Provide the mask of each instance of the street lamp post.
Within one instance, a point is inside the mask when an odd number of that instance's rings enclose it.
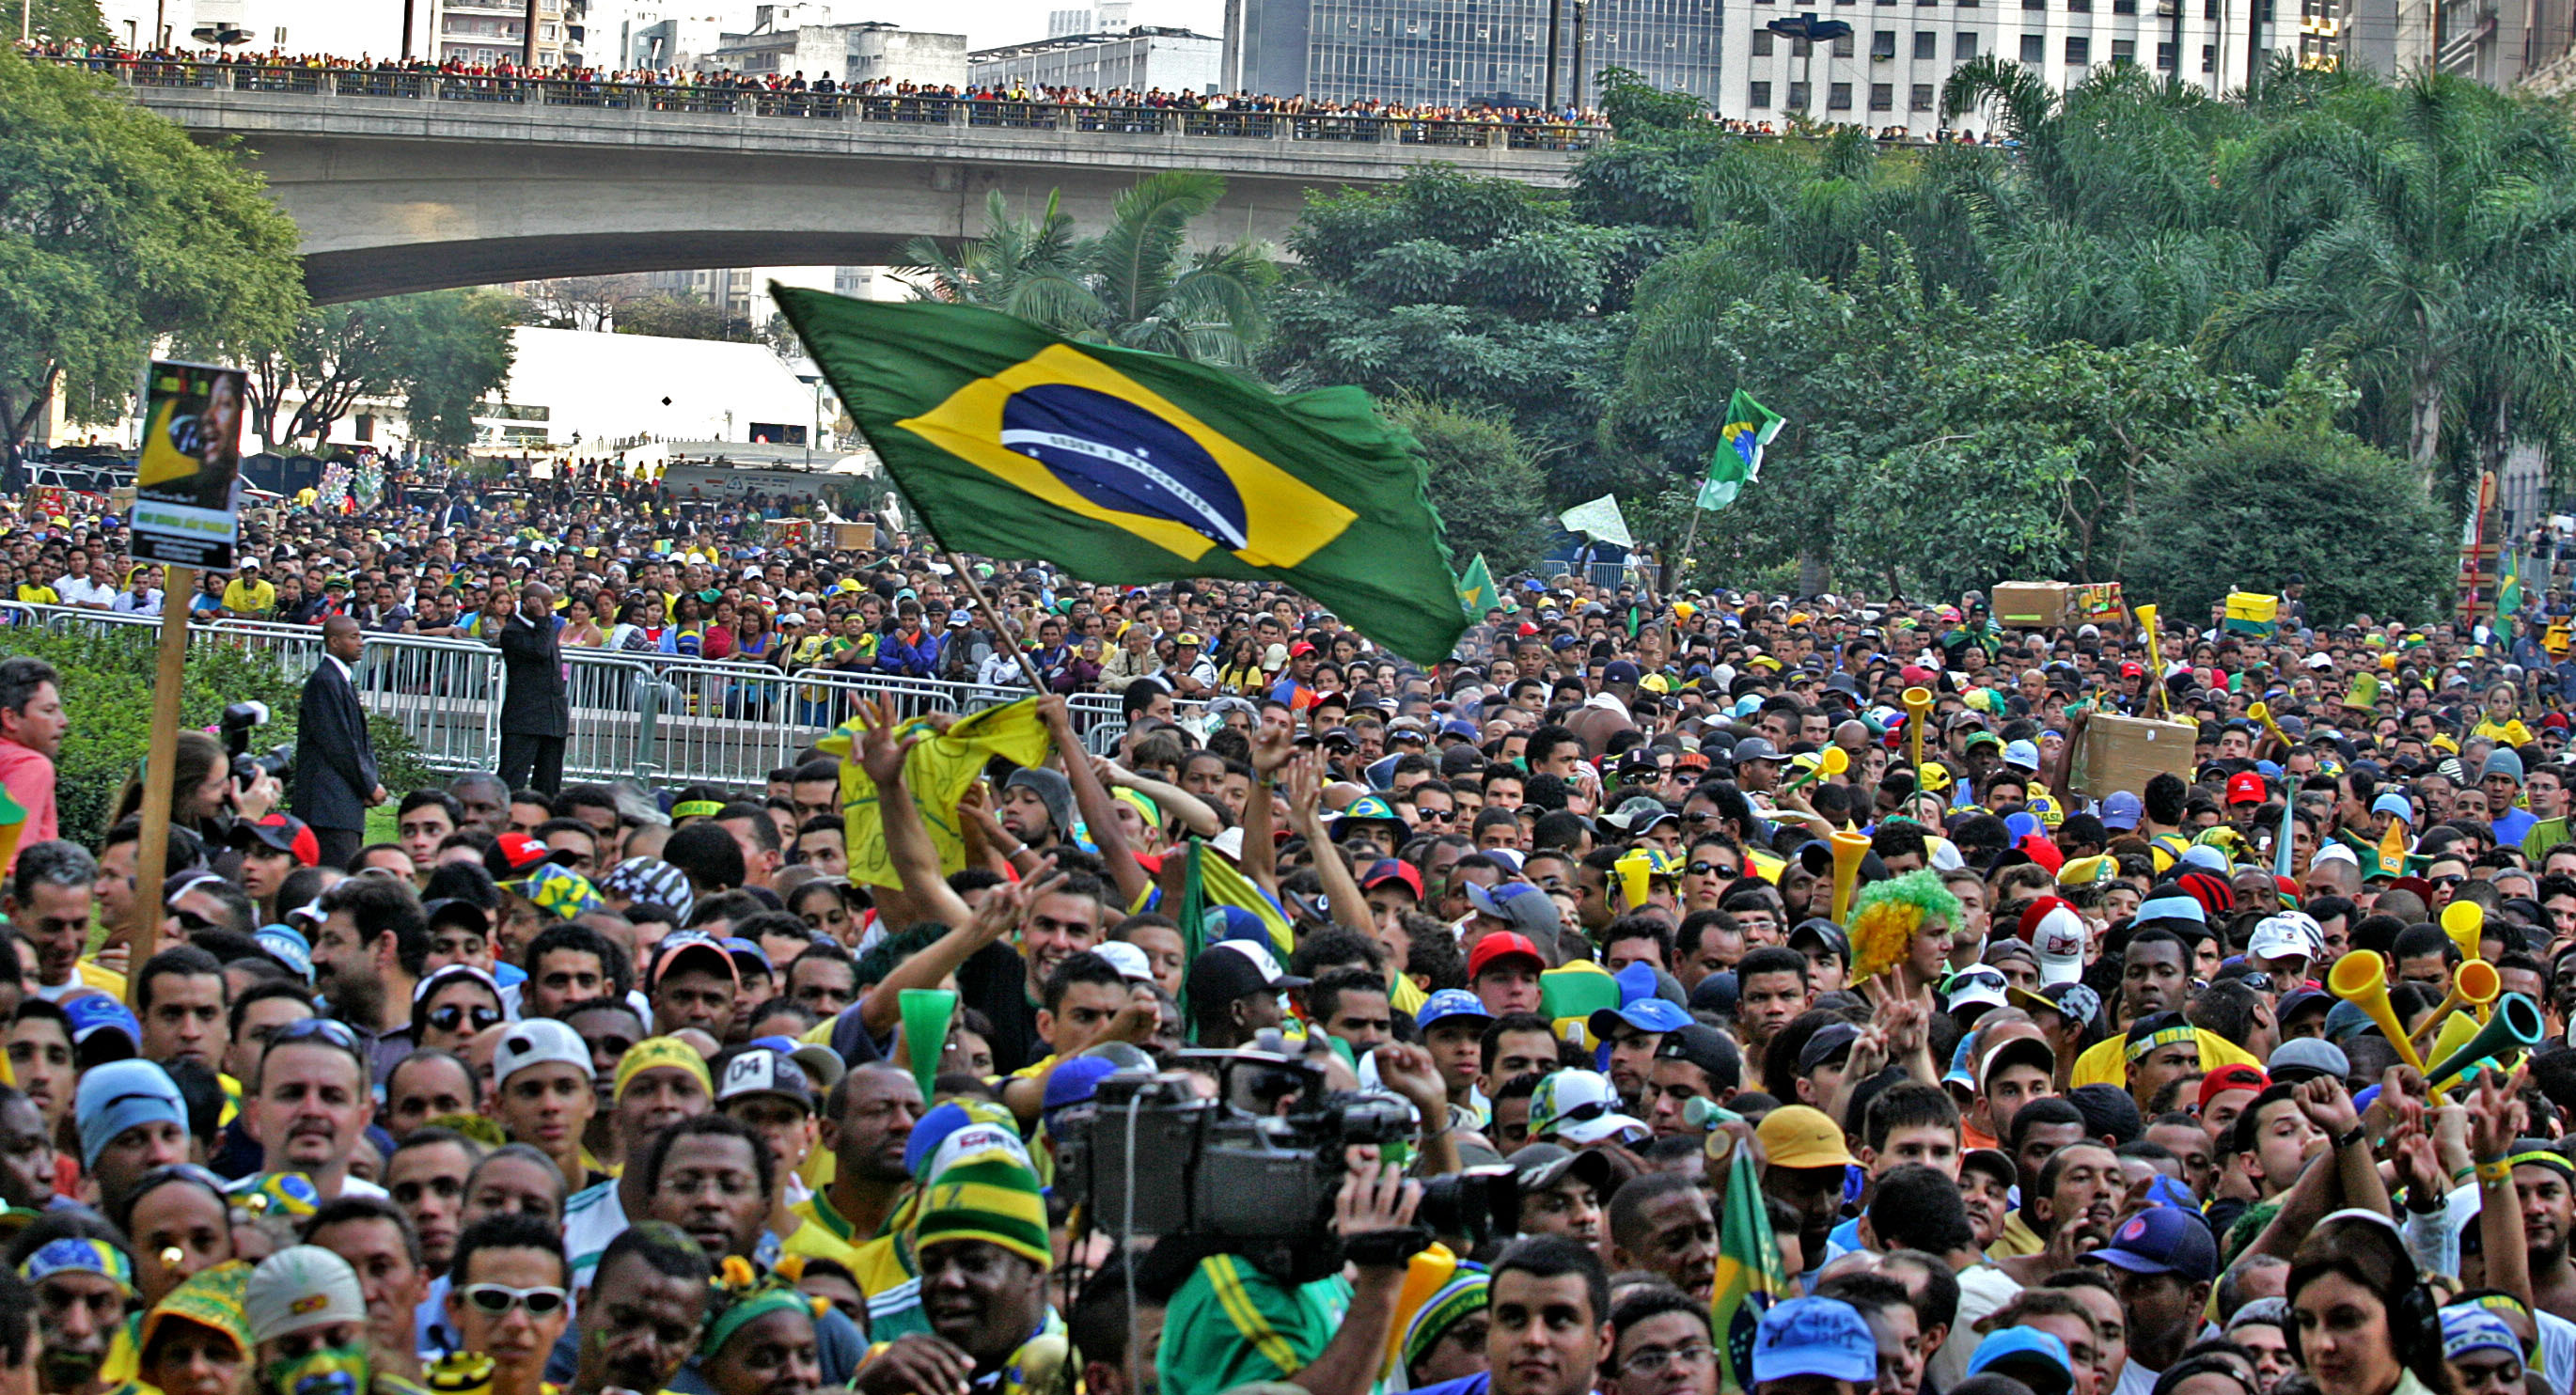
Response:
[[[1812,64],[1816,45],[1848,37],[1855,32],[1852,25],[1844,21],[1819,19],[1813,11],[1770,21],[1766,26],[1769,31],[1807,44],[1806,60],[1802,67],[1801,84],[1807,87],[1808,107],[1812,108],[1815,94],[1812,89]]]

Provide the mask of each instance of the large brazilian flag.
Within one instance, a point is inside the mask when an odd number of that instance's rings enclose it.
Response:
[[[1289,583],[1395,653],[1427,664],[1446,656],[1467,624],[1416,442],[1378,420],[1364,391],[1340,387],[1281,397],[1222,369],[1159,355],[1066,341],[999,312],[935,302],[864,302],[809,290],[773,286],[773,294],[911,507],[945,547],[996,557],[1045,559],[1086,580],[1133,584],[1216,577]]]

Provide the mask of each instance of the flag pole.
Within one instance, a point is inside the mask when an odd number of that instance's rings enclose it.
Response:
[[[1697,506],[1695,493],[1692,502],[1692,513],[1679,559],[1683,568],[1688,568],[1692,560],[1696,534],[1702,515],[1706,511]],[[1677,574],[1670,588],[1671,592],[1677,594],[1683,587],[1682,578]]]
[[[997,631],[1031,686],[1033,693],[1042,694],[1049,690],[1022,645],[1007,613],[995,606],[975,575],[959,555],[952,550],[943,550],[943,555],[963,583],[978,606],[993,616]]]

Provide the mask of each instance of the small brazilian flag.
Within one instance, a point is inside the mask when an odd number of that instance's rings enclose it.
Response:
[[[1486,612],[1500,605],[1499,595],[1486,560],[1480,552],[1472,560],[1458,583],[1458,593],[1463,611],[1471,622],[1481,622]]]
[[[950,304],[869,302],[777,286],[774,296],[911,507],[945,547],[996,557],[1045,559],[1086,580],[1135,584],[1215,577],[1289,583],[1392,651],[1426,664],[1446,656],[1466,626],[1417,443],[1376,418],[1366,393],[1346,386],[1281,397],[1222,369],[1136,351],[1068,342],[1001,313]]]
[[[1740,388],[1732,393],[1726,420],[1720,428],[1721,440],[1712,457],[1708,474],[1696,500],[1697,508],[1714,511],[1725,508],[1735,500],[1744,485],[1758,480],[1764,449],[1785,425],[1785,419],[1767,409]]]

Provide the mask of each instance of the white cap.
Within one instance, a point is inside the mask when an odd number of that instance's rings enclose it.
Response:
[[[2252,957],[2268,960],[2299,958],[2312,962],[2322,959],[2325,953],[2322,928],[2314,918],[2301,911],[2283,911],[2263,919],[2256,924],[2249,938],[2247,952]]]
[[[547,1063],[562,1063],[576,1067],[587,1077],[596,1071],[589,1048],[582,1038],[566,1024],[552,1018],[538,1018],[516,1024],[503,1037],[494,1051],[494,1088],[503,1087],[516,1072],[529,1067]]]
[[[2090,929],[2079,913],[2064,906],[2057,906],[2042,914],[2032,936],[2032,947],[2038,962],[2042,986],[2077,982],[2081,979]]]
[[[1150,964],[1142,949],[1131,943],[1112,941],[1095,946],[1093,953],[1110,963],[1123,978],[1136,982],[1153,983],[1154,977]]]
[[[285,1247],[259,1263],[249,1279],[242,1299],[254,1343],[340,1322],[366,1324],[369,1314],[360,1284],[348,1261],[328,1249],[308,1244]]]

